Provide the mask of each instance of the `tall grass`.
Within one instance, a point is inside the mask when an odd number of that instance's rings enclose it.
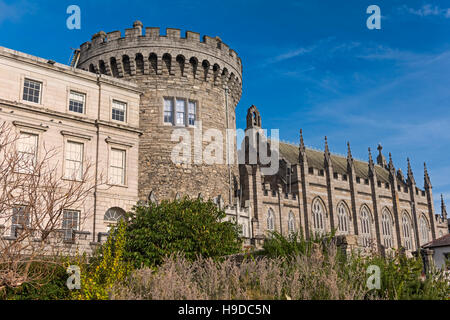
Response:
[[[300,233],[286,238],[275,232],[266,242],[261,253],[254,255],[248,254],[242,261],[231,256],[219,261],[200,257],[194,261],[188,259],[181,253],[169,255],[158,268],[146,268],[135,270],[125,281],[115,286],[110,297],[114,299],[151,300],[193,300],[266,299],[306,299],[310,300],[323,299],[329,300],[342,299],[350,300],[373,299],[446,299],[449,295],[449,287],[447,282],[438,271],[423,277],[421,258],[409,259],[400,254],[387,258],[375,255],[363,256],[356,254],[345,255],[337,248],[332,236],[315,237],[311,240],[305,241]],[[367,285],[367,268],[371,265],[378,265],[381,271],[381,289],[369,289]]]

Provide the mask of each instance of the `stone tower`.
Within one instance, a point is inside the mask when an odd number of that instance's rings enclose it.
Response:
[[[124,37],[117,31],[106,33],[102,31],[94,35],[91,41],[81,45],[77,67],[83,69],[137,83],[143,92],[140,104],[140,127],[143,132],[139,147],[139,198],[146,199],[152,191],[158,199],[173,198],[177,193],[196,197],[200,192],[206,198],[214,198],[221,194],[227,204],[234,193],[233,187],[238,176],[237,155],[233,154],[230,159],[232,165],[227,165],[226,144],[226,128],[236,129],[235,108],[240,99],[242,91],[242,63],[235,51],[231,49],[217,37],[213,38],[204,35],[202,42],[198,33],[187,31],[185,37],[181,37],[179,29],[168,28],[165,35],[160,35],[160,28],[144,28],[140,21],[136,21],[131,29],[126,29]],[[204,134],[209,129],[220,130],[223,138],[223,164],[207,164],[203,161],[194,163],[196,152],[198,160],[199,148],[194,148],[194,131],[202,140],[200,153],[204,153],[211,142]],[[175,146],[180,144],[181,138],[171,139],[174,129],[186,128],[190,135],[191,163],[177,164],[173,162],[171,156]],[[198,135],[200,131],[199,120],[203,135]],[[191,125],[195,117],[195,126]]]

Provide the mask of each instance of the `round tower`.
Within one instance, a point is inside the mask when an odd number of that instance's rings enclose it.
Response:
[[[78,68],[134,82],[141,86],[143,93],[140,104],[140,127],[143,132],[139,148],[139,198],[146,199],[151,191],[160,199],[174,198],[177,193],[196,197],[200,192],[206,198],[213,198],[221,195],[227,204],[238,180],[238,169],[236,153],[226,156],[226,129],[236,129],[235,108],[240,99],[242,91],[242,63],[235,51],[231,49],[217,37],[204,36],[201,42],[199,33],[187,31],[185,37],[181,37],[179,29],[168,28],[165,35],[161,35],[159,28],[145,28],[140,21],[136,21],[131,29],[126,29],[124,37],[117,31],[106,33],[102,31],[93,36],[92,41],[81,44]],[[177,164],[172,161],[172,153],[181,140],[171,141],[175,129],[186,129],[190,136],[190,147],[191,159],[190,163]],[[208,164],[204,158],[211,142],[204,134],[210,129],[215,129],[221,132],[223,139],[223,163]],[[201,151],[194,146],[194,130],[201,141]],[[233,164],[227,165],[228,157]],[[199,121],[203,135],[199,135],[200,130]],[[234,136],[233,151],[236,143]]]

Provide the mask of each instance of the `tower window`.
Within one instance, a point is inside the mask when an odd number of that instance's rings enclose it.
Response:
[[[192,101],[189,101],[188,108],[189,108],[188,113],[188,123],[190,126],[194,126],[195,125],[196,117],[196,112],[197,106],[196,108],[196,103]]]
[[[181,98],[168,97],[164,99],[164,123],[173,125],[178,126],[195,126],[195,122],[197,121],[197,115],[198,109],[197,102]]]
[[[173,122],[173,99],[169,98],[164,100],[164,122],[172,124]]]
[[[181,99],[176,99],[176,125],[179,126],[184,126],[185,124],[185,115],[186,105],[186,101]]]

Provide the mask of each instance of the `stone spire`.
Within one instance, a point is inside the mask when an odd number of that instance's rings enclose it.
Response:
[[[327,138],[327,136],[325,136],[325,149],[324,153],[325,161],[326,164],[330,164],[331,162],[331,155],[329,149]]]
[[[407,173],[407,177],[408,181],[412,184],[415,184],[415,181],[413,173],[411,167],[410,160],[411,159],[407,158],[408,169]]]
[[[426,163],[424,163],[424,184],[425,188],[430,188],[432,187],[430,179],[428,173]]]
[[[399,168],[397,172],[397,178],[403,182],[405,181],[404,175],[401,169]]]
[[[443,219],[446,220],[447,218],[447,214],[445,202],[444,201],[442,193],[441,196],[441,214]]]
[[[388,168],[386,159],[382,153],[383,148],[381,144],[378,144],[377,151],[378,149],[379,153],[377,157],[377,164],[383,167],[384,168]]]
[[[351,151],[350,142],[347,142],[348,151],[347,154],[347,162],[350,163],[348,164],[353,163],[353,159]]]
[[[375,174],[374,162],[373,161],[371,152],[371,148],[369,146],[368,150],[369,156],[369,160],[368,164],[369,168],[369,175],[372,176]]]
[[[304,153],[303,154],[307,151],[306,150],[304,142],[302,129],[300,129],[300,144],[299,149],[300,153]]]
[[[389,161],[388,168],[390,172],[393,175],[391,176],[395,176],[395,168],[393,162],[391,153],[389,153]]]

